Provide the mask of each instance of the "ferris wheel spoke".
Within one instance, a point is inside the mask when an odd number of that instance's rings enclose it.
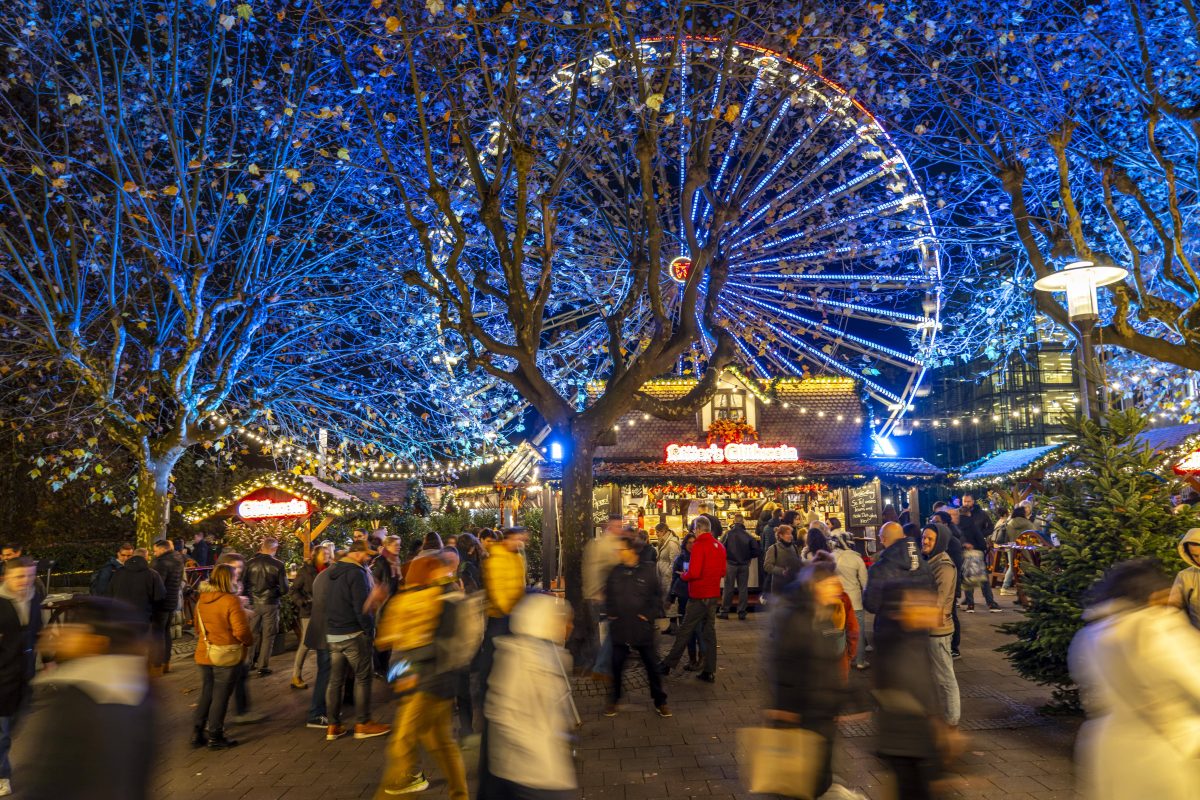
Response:
[[[818,360],[856,379],[882,396],[887,398],[893,402],[901,402],[900,397],[890,390],[874,381],[864,376],[853,368],[810,344],[801,340],[779,325],[768,321],[764,324],[776,335],[801,352]]]
[[[747,268],[746,276],[778,277],[776,273],[766,273],[752,268],[756,267],[778,267],[782,264],[800,261],[833,262],[841,264],[848,257],[852,259],[864,259],[870,256],[888,253],[894,253],[917,249],[919,239],[908,238],[887,240],[871,243],[853,243],[759,259],[731,261],[731,267]],[[872,272],[859,275],[845,274],[840,276],[850,280],[864,280],[875,279],[909,282],[909,276],[902,274],[893,275],[884,273]],[[912,282],[931,281],[927,274],[911,273]],[[824,280],[821,273],[804,273],[805,279]],[[877,269],[873,264],[871,269]]]
[[[772,140],[776,130],[785,117],[791,105],[791,95],[787,95],[771,115],[771,121],[765,134],[757,136],[757,141],[751,153],[738,161],[736,173],[736,177],[727,194],[726,202],[732,205],[738,205],[737,195],[748,173],[762,158],[768,143]]]
[[[744,243],[751,243],[757,253],[767,252],[790,244],[810,245],[826,238],[831,234],[841,232],[846,228],[872,218],[882,220],[905,212],[913,203],[922,199],[920,195],[909,194],[902,197],[887,201],[847,216],[810,228],[805,229],[759,244],[753,244],[753,239],[744,239]],[[734,255],[740,254],[741,250],[732,250]],[[765,234],[771,229],[758,233]],[[781,227],[775,224],[772,229]]]
[[[834,110],[828,107],[814,122],[811,128],[790,145],[789,149],[777,160],[769,170],[740,202],[745,207],[757,200],[766,186],[772,182],[780,171],[787,165],[798,150],[809,142],[817,131],[830,119],[834,117]],[[734,231],[734,237],[742,230],[752,225],[769,210],[770,205],[763,205]],[[786,201],[799,187],[792,183],[775,200],[776,204]]]
[[[881,360],[906,369],[911,365],[923,363],[923,359],[874,342],[846,331],[837,329],[824,322],[812,319],[788,310],[778,308],[778,304],[773,304],[747,295],[746,300],[758,307],[774,311],[819,333],[821,337],[835,344],[842,344],[864,355]]]
[[[758,293],[779,297],[782,304],[798,304],[820,309],[826,306],[841,309],[845,315],[880,324],[918,329],[924,327],[929,323],[926,317],[891,309],[874,308],[854,303],[834,300],[830,298],[814,298],[793,290],[769,288],[731,280],[726,285],[746,290],[749,293]]]

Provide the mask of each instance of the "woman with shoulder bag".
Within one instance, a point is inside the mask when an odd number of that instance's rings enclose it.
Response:
[[[196,608],[195,627],[198,637],[195,658],[201,672],[202,687],[194,718],[193,746],[219,750],[234,746],[238,743],[224,736],[224,720],[238,669],[243,659],[246,647],[252,645],[254,640],[247,617],[235,590],[236,584],[234,567],[226,563],[215,567],[208,581],[202,584]]]

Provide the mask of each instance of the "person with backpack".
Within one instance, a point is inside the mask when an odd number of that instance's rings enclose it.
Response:
[[[764,572],[771,577],[772,584],[777,585],[780,590],[784,589],[800,570],[802,563],[799,550],[794,540],[794,529],[791,525],[780,524],[774,528],[774,534],[778,539],[767,548],[764,558]]]
[[[747,616],[749,593],[749,575],[750,563],[758,558],[761,553],[761,540],[746,529],[743,514],[737,513],[733,517],[734,521],[722,539],[727,555],[727,565],[720,609],[717,618],[728,620],[735,586],[738,594],[738,608],[737,613],[739,620],[745,620]]]
[[[471,640],[477,645],[482,636],[482,602],[472,604],[479,619],[473,634],[458,629],[460,612],[469,613],[469,608],[455,609],[451,602],[471,603],[459,589],[455,574],[458,559],[444,552],[412,562],[402,589],[384,609],[375,646],[392,650],[389,678],[400,700],[392,730],[383,778],[375,796],[376,800],[426,790],[430,784],[419,768],[418,744],[436,760],[447,780],[450,800],[468,800],[468,787],[462,754],[452,732],[453,704],[456,687],[456,673],[471,657],[452,652],[456,646],[472,650]]]

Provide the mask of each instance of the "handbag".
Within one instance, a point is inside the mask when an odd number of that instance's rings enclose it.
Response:
[[[200,628],[201,635],[204,641],[208,658],[214,667],[233,667],[241,663],[244,657],[244,648],[242,644],[238,643],[230,645],[214,645],[209,641],[200,611],[197,609],[196,618]]]
[[[752,727],[739,729],[737,733],[738,764],[741,770],[743,783],[751,793],[776,795],[803,800],[815,800],[827,748],[829,744],[821,734],[801,728]]]

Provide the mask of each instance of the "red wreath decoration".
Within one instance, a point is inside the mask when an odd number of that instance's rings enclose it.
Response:
[[[715,419],[710,425],[707,432],[707,444],[711,445],[716,443],[722,446],[731,443],[746,443],[757,442],[759,438],[756,430],[743,419]]]

